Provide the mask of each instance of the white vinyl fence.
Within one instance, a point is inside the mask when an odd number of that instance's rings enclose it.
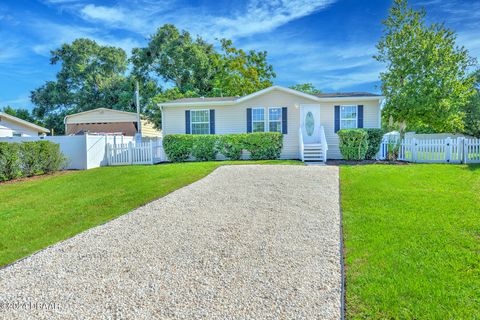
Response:
[[[107,144],[107,157],[108,165],[119,165],[142,164],[153,164],[166,161],[166,157],[163,148],[162,139],[152,140],[144,142],[139,143],[131,142],[124,144],[120,143],[114,144]]]
[[[400,142],[398,136],[385,136],[382,141],[379,153],[377,157],[380,161],[388,158],[388,151],[397,150],[398,154],[398,160],[419,163],[480,163],[480,139],[473,139],[460,137],[456,138],[434,139],[427,139],[405,138]]]

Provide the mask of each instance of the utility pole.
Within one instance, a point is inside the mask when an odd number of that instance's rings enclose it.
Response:
[[[141,123],[140,108],[139,85],[138,81],[136,81],[135,96],[135,102],[137,113],[137,129],[136,140],[137,142],[141,142],[142,132]]]

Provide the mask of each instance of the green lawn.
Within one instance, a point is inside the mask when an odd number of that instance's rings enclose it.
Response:
[[[398,166],[378,165],[341,167],[341,201],[343,214],[346,264],[346,306],[348,319],[480,319],[480,166],[447,165],[418,165]]]
[[[202,162],[158,165],[154,166],[139,166],[107,167],[53,176],[47,176],[32,180],[0,185],[0,266],[7,264],[47,246],[126,213],[133,209],[204,177],[218,167],[225,164],[302,164],[297,161],[264,161],[252,162],[246,161],[226,162]]]

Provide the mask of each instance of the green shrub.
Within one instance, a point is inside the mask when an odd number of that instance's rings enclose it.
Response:
[[[63,169],[66,163],[66,159],[60,150],[59,145],[45,140],[40,141],[16,143],[0,143],[0,181],[4,181],[22,177],[28,177],[57,171]]]
[[[42,140],[37,142],[39,150],[38,149],[40,163],[39,167],[41,172],[46,173],[50,173],[58,171],[62,169],[66,166],[67,160],[65,156],[62,153],[60,149],[60,145],[46,140]]]
[[[21,163],[22,176],[27,177],[42,174],[41,162],[42,160],[40,156],[40,146],[39,142],[24,142],[20,143],[19,148],[19,155]]]
[[[244,142],[246,134],[227,134],[225,135],[221,135],[219,139],[219,152],[223,155],[228,159],[233,160],[238,160],[241,158],[242,152],[244,148]]]
[[[375,158],[379,151],[384,134],[385,133],[383,129],[372,128],[370,129],[362,129],[367,132],[368,138],[367,136],[368,147],[365,158],[370,160]]]
[[[257,132],[259,133],[250,133],[245,135],[244,142],[244,148],[250,152],[250,156],[252,160],[259,160],[278,159],[280,155],[283,145],[283,134],[276,132],[267,132],[263,133]]]
[[[179,162],[188,160],[188,159],[192,153],[193,144],[195,135],[181,134],[171,134],[167,135],[163,138],[163,147],[166,154],[169,160],[173,162]]]
[[[345,160],[364,160],[367,152],[368,146],[368,135],[366,131],[362,129],[345,129],[337,132],[340,139],[340,150],[342,155]]]
[[[193,141],[192,151],[192,155],[196,160],[201,161],[210,161],[215,160],[218,153],[218,143],[219,137],[216,135],[195,135]]]
[[[5,181],[17,178],[21,176],[21,164],[19,156],[19,150],[18,152],[19,145],[18,143],[14,143],[0,142],[0,181]]]

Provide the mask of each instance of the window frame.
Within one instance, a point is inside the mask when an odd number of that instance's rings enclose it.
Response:
[[[340,112],[339,116],[340,120],[340,130],[347,129],[357,129],[358,127],[358,105],[340,105]],[[355,115],[356,115],[354,119],[352,118],[343,118],[342,115],[342,107],[354,107],[355,109]],[[342,124],[342,121],[346,120],[344,121],[350,121],[354,120],[355,122],[355,126],[352,128],[344,128]]]
[[[283,107],[273,106],[272,107],[268,107],[268,123],[267,121],[268,132],[278,132],[283,133],[282,125],[283,125]],[[272,109],[279,109],[280,111],[280,119],[278,120],[271,120],[270,117],[270,110]],[[278,131],[270,131],[270,123],[273,122],[278,122],[280,125],[280,130]]]
[[[190,134],[211,134],[210,109],[190,109]],[[193,112],[199,112],[202,111],[206,111],[208,120],[207,122],[193,122]],[[196,124],[205,124],[208,123],[208,133],[193,133],[193,125]]]
[[[251,110],[251,117],[252,129],[252,133],[257,132],[267,132],[267,117],[265,113],[265,108],[263,107],[252,107]],[[263,121],[260,120],[254,120],[254,110],[262,110],[263,112]],[[254,124],[257,123],[261,123],[263,122],[263,131],[254,131]]]

